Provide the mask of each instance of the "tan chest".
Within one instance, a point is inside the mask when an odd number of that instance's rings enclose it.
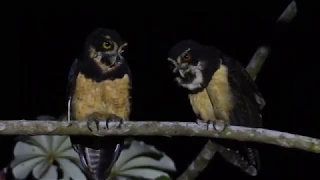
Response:
[[[96,113],[102,114],[102,116],[106,117],[110,114],[114,114],[127,120],[130,112],[130,95],[129,91],[130,87],[130,83],[128,75],[125,75],[123,78],[114,80],[108,80],[101,82],[96,82],[90,79],[85,78],[84,74],[79,74],[76,81],[75,89],[73,98],[72,103],[72,113],[75,119],[81,120],[86,118],[89,114]]]
[[[203,120],[205,121],[212,120],[216,120],[214,109],[211,102],[206,90],[204,90],[196,94],[189,94],[189,99],[194,112]]]
[[[225,66],[221,65],[219,69],[213,75],[211,80],[206,88],[202,91],[196,94],[190,94],[189,96],[190,102],[192,106],[194,111],[198,116],[205,121],[212,120],[222,120],[229,121],[231,112],[233,108],[233,102],[232,95],[228,81],[228,72]]]

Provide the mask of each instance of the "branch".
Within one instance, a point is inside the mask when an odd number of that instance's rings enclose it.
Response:
[[[212,142],[213,141],[208,141],[200,152],[190,165],[188,167],[185,172],[184,172],[176,179],[179,180],[183,180],[196,179],[196,178],[201,171],[206,168],[210,161],[214,156],[216,154],[218,147],[217,149],[216,143]]]
[[[267,46],[262,46],[257,49],[257,50],[248,64],[246,68],[246,69],[251,76],[253,80],[255,80],[257,76],[269,54],[270,50]]]
[[[259,47],[253,56],[246,68],[246,69],[251,76],[252,76],[253,80],[255,80],[264,63],[268,56],[270,52],[270,48],[266,46],[263,46]],[[279,17],[277,20],[277,23],[289,23],[296,17],[297,11],[296,2],[294,1],[292,1],[283,12]]]
[[[226,125],[226,129],[221,132],[217,131],[212,127],[207,128],[207,123],[175,122],[139,121],[127,121],[122,124],[121,128],[111,128],[119,123],[113,122],[109,123],[109,129],[107,129],[104,121],[99,123],[99,131],[96,135],[103,136],[113,135],[124,136],[187,136],[191,137],[193,136],[217,138],[238,140],[239,141],[247,141],[267,143],[289,148],[295,148],[316,153],[320,153],[320,140],[314,138],[276,131],[258,128],[251,128],[236,126]],[[0,121],[0,135],[81,135],[96,136],[88,128],[86,121],[73,121],[69,122],[32,120],[13,120],[9,121]]]

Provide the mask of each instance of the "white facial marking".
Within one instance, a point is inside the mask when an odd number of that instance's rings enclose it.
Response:
[[[202,62],[198,62],[197,66],[194,66],[190,68],[190,70],[195,76],[195,78],[191,81],[193,82],[187,83],[183,83],[181,78],[179,77],[176,78],[177,83],[183,87],[189,89],[189,90],[193,90],[200,87],[203,82],[203,78],[202,71],[204,68],[204,63]]]

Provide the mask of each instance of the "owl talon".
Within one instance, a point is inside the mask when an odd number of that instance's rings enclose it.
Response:
[[[120,117],[116,115],[112,114],[113,115],[110,115],[106,121],[106,125],[107,129],[110,129],[111,128],[110,123],[112,124],[114,123],[118,123],[115,128],[116,129],[120,129],[123,123],[123,119]],[[114,124],[113,126],[115,126]]]
[[[89,117],[87,122],[87,126],[88,128],[92,133],[93,134],[97,136],[102,136],[100,135],[99,134],[99,119],[91,117]]]
[[[199,119],[197,119],[196,122],[199,126],[201,123],[203,123],[203,120]]]
[[[222,120],[217,120],[213,121],[208,121],[207,124],[207,131],[209,128],[211,124],[214,129],[215,130],[219,132],[223,132],[226,128],[228,124],[224,121]]]

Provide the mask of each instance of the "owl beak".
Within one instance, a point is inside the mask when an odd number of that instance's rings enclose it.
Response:
[[[185,74],[189,72],[191,70],[189,69],[179,69],[179,73],[183,79],[184,77],[185,79]]]
[[[179,70],[179,74],[180,74],[182,78],[185,78],[185,71],[181,70]]]
[[[121,55],[122,54],[116,53],[112,53],[114,54],[110,54],[109,58],[110,66],[112,67],[116,65],[118,63],[123,59]]]
[[[129,44],[125,43],[121,45],[116,52],[112,54],[110,59],[111,67],[116,65],[116,64],[121,62],[123,60],[122,51],[123,53],[123,48],[124,48]]]

